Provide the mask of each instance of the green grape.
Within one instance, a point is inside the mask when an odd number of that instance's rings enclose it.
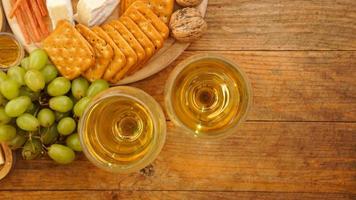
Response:
[[[29,107],[31,104],[31,99],[27,96],[21,96],[16,98],[12,100],[11,100],[6,104],[5,109],[6,114],[11,117],[17,117],[26,112],[26,111]]]
[[[59,134],[57,130],[57,124],[53,123],[52,126],[44,128],[41,128],[41,137],[40,137],[43,144],[48,145],[52,144],[56,142],[59,136]]]
[[[41,90],[45,87],[45,81],[43,76],[42,73],[37,70],[34,70],[32,69],[27,71],[24,78],[26,86],[31,89],[31,90],[35,92],[39,92]]]
[[[40,49],[36,49],[30,53],[29,59],[29,68],[32,69],[41,70],[46,65],[48,61],[48,57],[46,52],[44,50]]]
[[[48,152],[48,154],[50,158],[51,158],[56,162],[60,164],[68,164],[74,161],[75,157],[75,154],[73,150],[66,146],[58,144],[53,144],[49,147]]]
[[[62,135],[68,135],[74,132],[76,127],[76,123],[74,119],[70,117],[66,117],[62,119],[61,119],[58,124],[57,127],[58,132]]]
[[[8,101],[1,93],[0,91],[0,105],[5,105]]]
[[[0,107],[0,124],[6,124],[10,122],[12,118],[7,115],[5,111],[4,107]]]
[[[38,111],[39,107],[39,105],[36,101],[35,103],[32,102],[25,112],[35,116],[37,111]]]
[[[71,84],[69,80],[64,77],[58,77],[51,81],[47,87],[47,93],[51,96],[59,96],[64,95],[70,90],[71,86]]]
[[[16,98],[18,95],[19,97],[19,87],[18,82],[12,79],[7,79],[3,81],[2,80],[0,87],[2,95],[9,100]]]
[[[4,142],[9,141],[16,137],[16,128],[12,127],[14,126],[2,124],[0,126],[0,142]]]
[[[29,67],[30,65],[30,59],[31,58],[28,57],[24,58],[21,62],[21,67],[25,69],[26,71],[30,69]]]
[[[81,146],[79,137],[78,133],[75,133],[67,137],[66,141],[66,145],[75,151],[79,151],[78,152],[82,151],[82,147]]]
[[[55,117],[54,112],[47,108],[44,108],[40,110],[37,116],[38,119],[41,126],[46,127],[48,127],[52,125],[55,121]]]
[[[84,78],[82,77],[81,77],[74,79],[72,82],[72,86],[71,90],[72,94],[76,99],[80,99],[84,97],[85,96],[89,86],[89,82]]]
[[[65,96],[58,96],[56,97],[52,97],[49,101],[49,107],[53,110],[64,113],[70,111],[73,107],[73,103],[71,99],[69,97]]]
[[[58,76],[58,72],[55,66],[53,65],[46,65],[41,71],[41,72],[43,75],[46,83],[49,83],[50,82]]]
[[[17,126],[23,130],[28,131],[37,131],[40,126],[38,119],[32,115],[28,113],[25,113],[21,115],[16,119],[16,122]]]
[[[13,66],[15,67],[10,67],[7,72],[8,79],[9,78],[14,80],[20,85],[24,85],[24,78],[26,71],[22,68],[18,66]]]
[[[85,97],[81,99],[75,104],[75,105],[73,109],[73,111],[75,115],[76,116],[81,117],[83,114],[86,108],[89,104],[91,100],[91,98],[89,97]]]
[[[35,138],[30,138],[25,144],[23,147],[22,151],[22,155],[23,159],[28,160],[32,160],[39,157],[42,153],[42,144],[40,140]]]
[[[100,80],[95,80],[89,87],[87,91],[86,97],[87,96],[92,97],[104,90],[108,88],[109,88],[109,84],[104,80],[98,79]]]
[[[27,139],[24,134],[18,131],[18,132],[14,138],[7,143],[9,147],[13,150],[15,150],[21,148],[23,146]]]
[[[7,75],[4,71],[0,70],[0,83],[7,79],[8,78]]]
[[[69,117],[70,116],[70,112],[66,112],[64,113],[56,111],[55,112],[55,118],[57,122],[66,117]]]
[[[72,100],[73,104],[74,106],[78,101],[78,99],[77,99],[71,94],[70,93],[69,98]]]
[[[23,96],[27,96],[31,98],[31,101],[35,101],[39,99],[40,95],[40,92],[34,92],[26,86],[22,86],[20,89],[20,94],[18,95]]]

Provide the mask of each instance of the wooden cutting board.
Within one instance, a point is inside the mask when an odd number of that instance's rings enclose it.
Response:
[[[5,24],[5,19],[3,13],[2,3],[0,1],[0,32],[4,30]]]
[[[5,144],[4,143],[0,143],[0,158],[2,162],[0,164],[0,180],[2,180],[10,171],[13,165],[14,160],[13,157],[12,150]]]
[[[176,42],[173,38],[169,38],[165,43],[163,48],[153,56],[149,62],[140,70],[134,74],[125,78],[117,83],[116,85],[120,85],[132,83],[144,79],[157,73],[166,67],[174,61],[177,57],[183,53],[186,48],[191,44],[187,43],[182,43]],[[15,18],[11,19],[9,18],[9,14],[11,9],[10,0],[2,0],[3,5],[6,17],[13,33],[20,41],[24,46],[28,53],[42,45],[40,44],[34,44],[26,45],[23,35]],[[203,0],[201,4],[197,7],[203,16],[205,16],[206,11],[208,3],[208,0]],[[119,17],[118,12],[119,8],[116,8],[108,19],[108,20],[112,19],[116,19]],[[76,7],[78,0],[72,0],[73,7],[75,14]],[[175,7],[178,8],[178,6]]]

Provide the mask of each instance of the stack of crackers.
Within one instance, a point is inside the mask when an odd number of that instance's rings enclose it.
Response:
[[[90,28],[80,24],[74,26],[67,21],[62,21],[57,24],[57,28],[44,40],[43,47],[47,52],[50,58],[63,76],[69,79],[73,79],[81,75],[91,81],[99,79],[103,79],[115,84],[124,77],[135,72],[145,65],[152,56],[163,46],[164,42],[169,37],[169,29],[163,20],[149,8],[149,4],[144,1],[135,1],[128,7],[118,20],[113,20],[103,25]]]
[[[141,1],[146,3],[152,10],[161,20],[167,24],[168,24],[174,8],[174,4],[175,0],[121,0],[120,5],[120,13],[125,13],[125,12],[131,5],[137,1]]]

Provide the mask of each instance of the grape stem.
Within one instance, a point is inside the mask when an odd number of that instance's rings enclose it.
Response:
[[[43,143],[42,146],[45,151],[45,152],[49,150],[48,149]]]
[[[34,113],[34,116],[38,116],[37,115],[40,109],[40,107],[41,106],[37,107]]]

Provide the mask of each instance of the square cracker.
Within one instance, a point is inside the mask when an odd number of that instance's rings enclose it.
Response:
[[[137,1],[141,1],[147,4],[148,7],[153,10],[153,11],[164,23],[168,24],[171,16],[173,12],[174,6],[174,0],[122,0],[121,3],[121,8],[120,13],[122,13],[122,14],[127,10],[130,5]]]
[[[63,20],[58,23],[56,29],[42,42],[44,50],[48,53],[49,57],[54,64],[62,75],[66,78],[71,79],[78,77],[81,73],[85,71],[95,64],[95,60],[94,53],[91,47],[85,39],[74,27],[70,22]]]
[[[93,33],[94,32],[100,37],[104,40],[112,47],[114,54],[114,56],[111,62],[107,68],[103,76],[103,79],[108,81],[112,81],[111,80],[114,76],[116,74],[126,65],[126,60],[125,56],[121,51],[120,49],[111,38],[103,29],[98,26],[96,26],[92,28]]]
[[[115,28],[108,24],[103,24],[105,25],[102,25],[103,30],[110,36],[115,43],[120,49],[123,54],[125,55],[126,59],[126,64],[111,80],[111,82],[115,83],[120,80],[126,75],[129,70],[137,64],[137,55],[135,52],[127,42],[122,36]]]
[[[125,13],[125,16],[127,16],[131,18],[150,39],[152,41],[156,48],[156,50],[161,49],[164,43],[164,39],[152,24],[137,10],[135,9],[130,9],[129,11]]]
[[[144,49],[146,54],[146,59],[137,67],[131,71],[136,71],[141,67],[152,57],[155,52],[155,47],[151,41],[142,31],[134,21],[132,21],[132,19],[126,16],[122,16],[119,20],[124,24],[127,29],[135,36],[137,40],[141,45]]]
[[[111,62],[114,55],[113,49],[112,48],[108,43],[87,27],[81,24],[79,24],[75,26],[77,29],[93,48],[95,53],[96,61],[95,65],[90,68],[82,74],[84,77],[91,81],[93,81],[101,78],[105,72],[107,68]]]
[[[132,48],[133,49],[134,49],[137,55],[137,64],[141,64],[146,58],[146,54],[145,51],[141,45],[137,40],[133,34],[118,20],[113,20],[108,23],[108,24],[115,28],[122,36]],[[130,70],[131,72],[131,69]]]
[[[131,4],[123,15],[127,15],[128,14],[134,10],[138,10],[143,16],[147,18],[147,19],[158,31],[162,36],[164,39],[168,38],[169,34],[169,29],[167,25],[148,7],[147,2],[146,3],[141,1],[135,1],[135,2]]]
[[[120,7],[119,14],[122,15],[127,9],[130,5],[136,1],[138,0],[121,0],[120,3]]]
[[[168,24],[174,8],[174,4],[175,0],[149,0],[148,3],[150,5],[148,5],[159,18],[166,24]]]

